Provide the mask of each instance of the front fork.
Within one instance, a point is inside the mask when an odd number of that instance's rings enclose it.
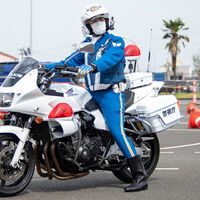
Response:
[[[23,136],[23,139],[20,139],[16,149],[14,155],[10,164],[10,166],[15,167],[17,167],[17,163],[18,163],[23,150],[26,142],[29,136],[30,131],[30,127],[34,118],[35,117],[30,117],[27,122],[26,122],[22,132]]]

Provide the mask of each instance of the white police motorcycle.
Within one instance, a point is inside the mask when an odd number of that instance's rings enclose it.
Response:
[[[67,84],[51,84],[53,79],[58,76],[74,77],[77,73],[68,68],[61,68],[54,70],[49,70],[40,66],[39,62],[27,56],[23,61],[16,65],[7,77],[0,88],[0,101],[1,119],[3,119],[3,124],[0,128],[0,196],[10,196],[15,195],[25,189],[31,180],[36,166],[37,171],[40,176],[62,180],[77,178],[88,175],[90,170],[107,170],[112,171],[117,178],[126,183],[132,182],[131,174],[127,165],[126,161],[111,135],[100,110],[85,88],[79,86]],[[127,135],[135,145],[137,152],[142,156],[148,177],[152,174],[158,162],[159,156],[159,142],[156,133],[164,130],[174,125],[181,117],[175,96],[158,96],[159,84],[153,82],[151,77],[145,74],[141,75],[132,73],[125,76],[127,80],[125,114],[125,130]],[[91,45],[85,45],[77,52],[86,52],[90,51]]]

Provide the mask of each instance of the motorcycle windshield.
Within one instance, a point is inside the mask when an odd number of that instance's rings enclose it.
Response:
[[[11,87],[13,86],[29,72],[34,69],[38,68],[39,64],[39,62],[34,59],[29,57],[25,57],[21,62],[17,64],[14,68],[9,74],[6,78],[2,85],[2,87]]]

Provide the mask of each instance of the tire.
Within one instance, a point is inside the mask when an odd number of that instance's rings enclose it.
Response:
[[[11,161],[15,151],[17,145],[19,141],[17,137],[11,134],[0,134],[0,196],[3,197],[13,196],[19,193],[27,187],[31,180],[34,172],[35,166],[34,154],[33,149],[31,143],[27,142],[22,153],[22,155],[20,158],[19,165],[17,168],[13,168],[8,165]]]
[[[145,153],[145,149],[150,149],[148,156],[144,157],[143,158],[143,163],[146,170],[147,176],[148,178],[153,173],[157,165],[159,159],[160,151],[159,141],[157,135],[155,134],[151,134],[147,136],[145,136],[143,137],[144,143],[143,141],[144,147],[144,152],[142,153]],[[125,183],[131,183],[132,181],[132,176],[129,168],[127,165],[123,165],[125,166],[119,171],[120,170],[114,171],[112,171],[114,175],[115,176],[120,180]]]

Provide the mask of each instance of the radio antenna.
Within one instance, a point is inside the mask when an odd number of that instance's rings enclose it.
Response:
[[[150,65],[151,53],[151,49],[152,35],[152,28],[150,31],[150,43],[148,57],[148,61],[147,68],[147,72],[149,72]]]

